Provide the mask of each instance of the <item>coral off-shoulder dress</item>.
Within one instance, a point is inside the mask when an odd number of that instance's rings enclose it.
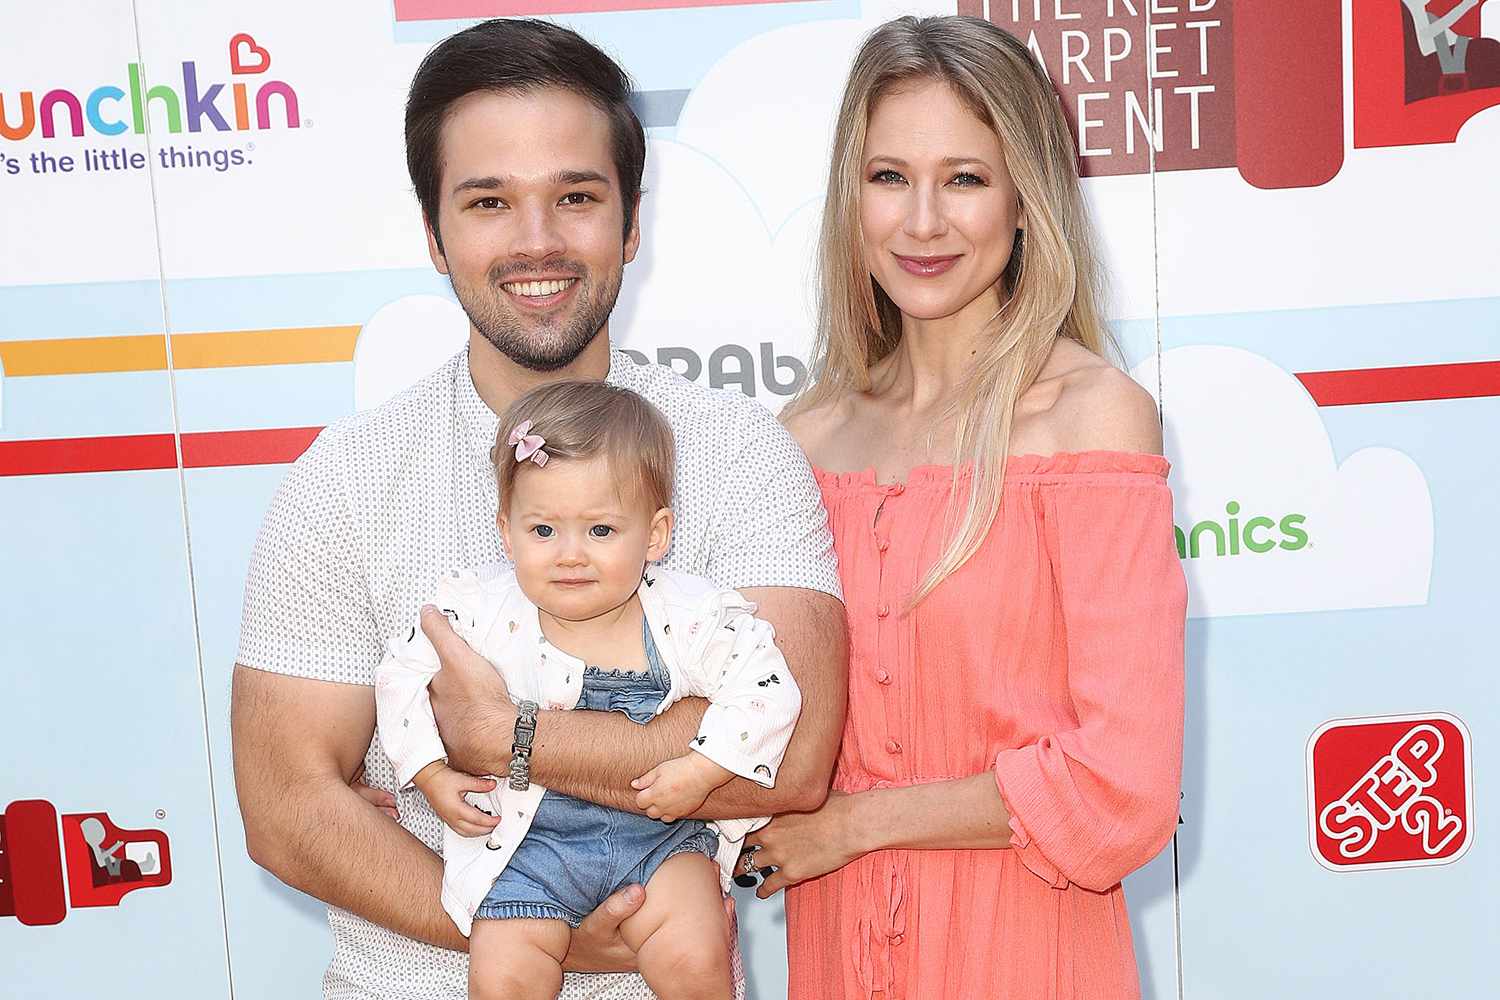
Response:
[[[953,470],[931,466],[913,469],[906,484],[877,484],[873,473],[818,473],[838,555],[851,629],[848,715],[833,787],[850,793],[992,773],[1010,816],[1011,846],[995,850],[892,850],[863,855],[844,868],[788,890],[789,1000],[949,1000],[1130,1000],[1140,993],[1121,880],[1164,848],[1177,822],[1182,749],[1185,582],[1175,547],[1165,458],[1131,453],[1087,452],[1009,458],[1000,514],[978,553],[909,614],[905,603],[941,550]]]

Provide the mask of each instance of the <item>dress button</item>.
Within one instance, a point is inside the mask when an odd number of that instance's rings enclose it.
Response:
[[[900,483],[896,483],[891,486],[891,491],[892,495],[901,495],[904,491],[904,484]]]
[[[878,551],[883,552],[887,551],[890,547],[890,543],[888,539],[880,539],[877,543],[877,547]]]
[[[891,682],[891,677],[887,671],[880,669],[875,672],[874,677],[878,684],[889,685]]]
[[[891,944],[898,947],[904,943],[904,934],[898,933],[893,933],[890,938]]]
[[[889,604],[883,603],[877,607],[877,616],[882,619],[887,617],[890,612]]]
[[[885,744],[885,748],[887,752],[894,755],[901,753],[902,749],[901,745],[893,739],[888,739]]]

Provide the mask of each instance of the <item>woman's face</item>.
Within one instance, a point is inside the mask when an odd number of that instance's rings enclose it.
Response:
[[[986,317],[1000,306],[996,285],[1009,260],[1017,228],[1025,225],[998,135],[967,108],[944,82],[920,81],[882,97],[871,113],[865,142],[860,207],[863,248],[871,274],[905,316],[925,321],[953,317],[968,309]]]

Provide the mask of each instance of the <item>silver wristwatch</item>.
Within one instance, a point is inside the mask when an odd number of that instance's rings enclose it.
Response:
[[[514,739],[509,767],[509,789],[516,791],[526,791],[530,784],[530,769],[529,765],[536,725],[536,716],[539,706],[535,701],[523,700],[518,707],[518,714],[514,729]]]

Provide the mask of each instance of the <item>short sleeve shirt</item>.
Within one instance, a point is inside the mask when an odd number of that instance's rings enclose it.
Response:
[[[495,522],[497,491],[490,459],[499,419],[481,399],[470,377],[467,348],[431,375],[378,408],[351,416],[327,427],[288,472],[270,505],[255,545],[248,574],[237,661],[247,667],[326,681],[371,685],[386,640],[410,624],[444,572],[505,561]],[[639,393],[662,410],[673,430],[677,453],[673,502],[676,525],[664,567],[705,576],[726,588],[784,587],[808,589],[842,598],[827,518],[814,477],[800,447],[766,409],[738,392],[705,388],[660,365],[639,365],[623,352],[613,351],[607,382]],[[416,996],[460,999],[466,996],[467,958],[399,935],[334,906],[328,909],[336,949],[324,983],[325,998],[371,1000]],[[568,977],[562,996],[623,1000],[652,996],[638,975]],[[441,850],[442,824],[419,792],[398,792],[401,824],[435,851]],[[366,754],[366,780],[376,787],[395,789],[394,773],[377,737]]]

